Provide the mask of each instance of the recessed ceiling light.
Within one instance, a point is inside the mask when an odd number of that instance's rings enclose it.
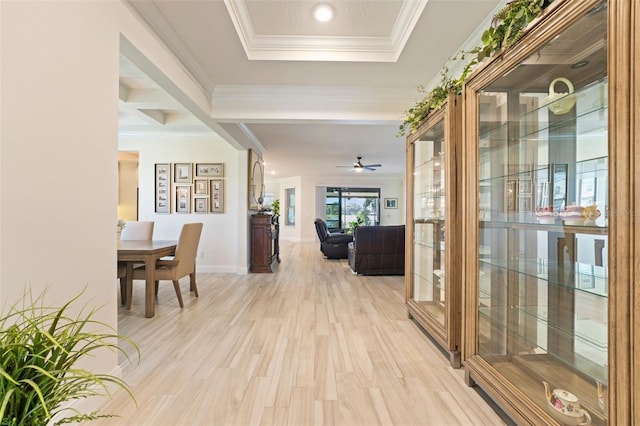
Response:
[[[333,18],[334,14],[334,10],[330,5],[326,4],[319,4],[313,7],[313,15],[316,20],[320,22],[328,22]]]

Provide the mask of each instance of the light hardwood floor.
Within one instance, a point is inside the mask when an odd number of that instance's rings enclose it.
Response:
[[[143,282],[135,282],[132,309],[119,311],[119,332],[137,341],[142,353],[141,363],[130,365],[123,360],[123,377],[132,387],[137,400],[137,407],[125,392],[118,391],[99,411],[122,417],[91,422],[92,426],[109,425],[345,425],[504,425],[503,421],[475,390],[463,384],[463,371],[452,369],[443,355],[406,315],[403,277],[366,277],[353,275],[345,260],[327,260],[322,257],[318,244],[281,242],[282,261],[275,274],[198,274],[199,299],[188,293],[188,279],[183,281],[184,309],[180,310],[171,282],[161,282],[156,315],[153,319],[144,318]]]

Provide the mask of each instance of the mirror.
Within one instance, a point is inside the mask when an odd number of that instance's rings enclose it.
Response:
[[[249,186],[248,190],[249,198],[249,210],[260,210],[263,200],[265,187],[264,184],[264,163],[261,157],[253,150],[249,150]]]

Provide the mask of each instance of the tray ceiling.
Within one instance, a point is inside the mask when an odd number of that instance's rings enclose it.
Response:
[[[426,5],[426,0],[414,1],[386,1],[364,0],[336,1],[326,3],[333,9],[335,15],[330,24],[316,21],[313,17],[313,9],[318,3],[303,1],[264,0],[252,1],[225,0],[225,4],[248,59],[253,60],[349,61],[392,62],[397,60],[407,40]]]
[[[334,166],[349,163],[359,155],[370,163],[383,163],[374,175],[403,177],[405,168],[404,138],[395,137],[405,111],[424,95],[415,89],[437,78],[443,66],[504,0],[329,0],[336,14],[331,22],[321,23],[313,20],[311,10],[319,2],[307,0],[123,0],[160,40],[210,99],[211,109],[197,119],[177,100],[182,97],[145,75],[147,69],[123,55],[121,63],[120,132],[129,136],[142,133],[223,131],[233,144],[264,151],[268,179],[295,176],[332,176],[349,173]]]

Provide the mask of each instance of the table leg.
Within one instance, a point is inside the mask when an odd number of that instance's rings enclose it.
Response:
[[[155,313],[155,284],[154,280],[155,260],[151,255],[149,258],[145,259],[145,316],[149,318],[153,317]]]
[[[133,274],[133,262],[126,262],[125,290],[125,302],[127,310],[131,309],[132,298]]]

